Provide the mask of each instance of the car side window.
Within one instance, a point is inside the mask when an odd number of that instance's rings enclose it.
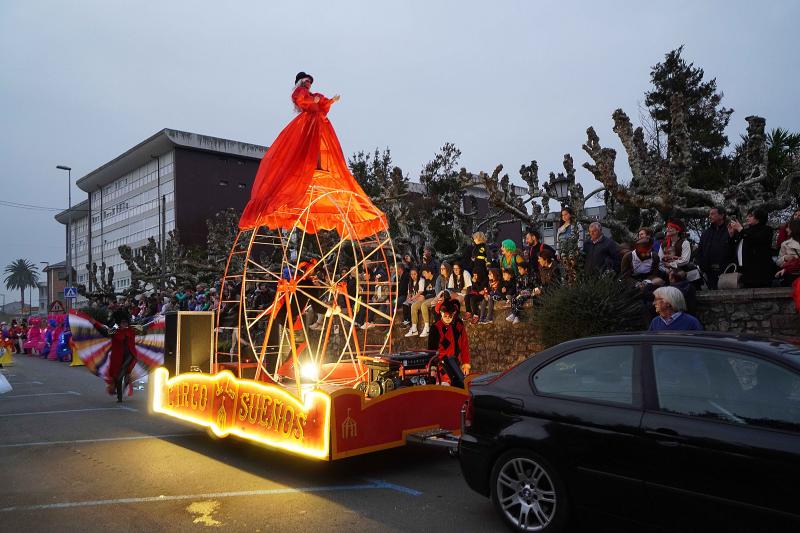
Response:
[[[539,393],[633,405],[633,365],[635,350],[634,345],[617,345],[613,346],[598,346],[571,353],[551,362],[537,371],[533,377],[534,387]]]
[[[652,346],[658,400],[660,409],[668,412],[720,420],[739,424],[795,431],[800,431],[800,374],[768,361],[738,353],[702,347],[659,345]]]

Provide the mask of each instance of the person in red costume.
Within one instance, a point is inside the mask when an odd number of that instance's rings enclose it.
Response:
[[[468,375],[471,369],[468,336],[466,328],[459,315],[460,304],[456,298],[446,298],[436,306],[440,317],[432,326],[428,339],[428,349],[437,351],[440,361],[448,357],[455,357],[458,361],[464,375]]]
[[[127,387],[129,396],[132,396],[132,384],[130,378],[130,374],[136,363],[135,331],[130,325],[130,314],[124,310],[119,310],[111,317],[118,327],[108,330],[108,335],[111,339],[111,350],[109,358],[109,369],[106,381],[109,394],[117,394],[117,402],[122,402],[123,390]]]
[[[358,238],[375,233],[385,226],[385,216],[376,209],[350,172],[334,129],[327,116],[332,104],[340,100],[338,95],[330,99],[319,93],[310,92],[314,77],[302,71],[296,75],[291,99],[298,114],[281,132],[269,148],[259,165],[249,201],[239,221],[239,227],[243,230],[264,226],[274,229],[295,226],[297,215],[296,210],[307,206],[312,195],[311,185],[317,185],[324,189],[356,192],[359,197],[348,216]],[[342,214],[327,202],[317,202],[303,230],[313,232],[322,229],[336,229],[342,234]]]

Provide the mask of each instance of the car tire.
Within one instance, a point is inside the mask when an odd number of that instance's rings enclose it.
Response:
[[[497,459],[491,473],[491,499],[500,515],[508,526],[515,531],[550,533],[562,531],[566,526],[568,511],[567,495],[565,485],[551,463],[538,454],[527,450],[515,449],[505,453]]]

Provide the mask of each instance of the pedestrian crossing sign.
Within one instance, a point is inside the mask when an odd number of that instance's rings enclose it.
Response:
[[[64,297],[68,299],[72,298],[73,299],[77,298],[78,294],[77,289],[76,287],[65,287],[64,290]]]

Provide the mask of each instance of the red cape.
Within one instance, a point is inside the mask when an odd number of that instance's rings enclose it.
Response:
[[[313,233],[322,229],[336,229],[342,237],[362,238],[376,233],[387,228],[385,215],[374,206],[350,172],[334,129],[327,117],[332,101],[317,93],[310,93],[306,87],[299,87],[292,93],[292,100],[301,111],[284,129],[267,151],[259,166],[249,201],[239,222],[239,227],[243,230],[263,226],[289,229],[297,223],[307,232]],[[301,211],[308,206],[311,210],[308,219],[298,220]],[[345,217],[350,224],[344,224]]]

